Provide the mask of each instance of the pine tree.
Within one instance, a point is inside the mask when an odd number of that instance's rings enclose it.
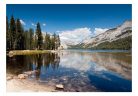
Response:
[[[6,49],[7,51],[10,50],[10,35],[9,28],[8,17],[6,17]]]
[[[9,29],[10,36],[9,40],[10,38],[9,47],[12,51],[13,50],[15,49],[15,45],[16,33],[16,27],[14,17],[12,16],[10,20],[10,24]]]
[[[51,45],[50,39],[50,35],[46,33],[45,40],[45,45],[44,45],[46,50],[50,50],[50,43]]]
[[[34,38],[34,49],[38,48],[37,47],[37,35],[35,33]]]
[[[24,42],[23,37],[24,39],[23,34],[24,36],[23,32],[22,23],[21,25],[20,19],[17,19],[16,26],[16,34],[15,45],[15,49],[18,50],[23,50],[24,48]]]
[[[26,50],[29,50],[29,44],[28,40],[29,42],[29,37],[28,33],[29,33],[27,29],[24,33],[24,37],[25,41],[24,39],[24,45]]]
[[[37,46],[36,46],[38,50],[42,49],[43,39],[41,31],[40,23],[37,23],[36,33],[37,41]]]
[[[51,38],[51,44],[50,42],[51,46],[51,50],[55,50],[59,48],[57,47],[60,47],[60,40],[59,35],[57,35],[54,33]]]
[[[57,47],[56,44],[57,43],[56,38],[56,34],[54,32],[53,37],[53,43],[54,47],[53,45],[54,51]]]
[[[57,50],[58,48],[59,46],[60,48],[60,38],[58,34],[57,37]]]
[[[32,28],[30,28],[29,31],[29,49],[33,49],[33,41],[34,39],[33,38],[34,32]]]
[[[55,48],[55,39],[54,35],[56,34],[53,34],[50,39],[51,43],[51,48],[49,49],[54,50]]]

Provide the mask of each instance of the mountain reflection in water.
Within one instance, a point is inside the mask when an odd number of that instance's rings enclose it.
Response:
[[[94,90],[111,92],[116,91],[121,92],[119,91],[125,92],[123,91],[128,92],[132,90],[132,79],[131,81],[132,73],[132,63],[131,65],[132,60],[131,55],[130,53],[122,52],[84,52],[78,51],[80,52],[74,51],[65,51],[67,50],[56,53],[49,53],[45,54],[29,55],[23,56],[23,55],[11,57],[7,57],[7,73],[13,74],[17,75],[27,71],[34,70],[38,70],[38,73],[35,73],[30,76],[29,79],[38,81],[38,83],[48,84],[52,85],[56,84],[61,83],[65,85],[65,87],[64,91],[94,91]]]

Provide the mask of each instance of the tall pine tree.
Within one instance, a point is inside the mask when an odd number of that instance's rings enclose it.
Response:
[[[55,36],[54,38],[55,34],[54,33],[50,39],[51,43],[51,48],[49,49],[54,50],[55,48]]]
[[[37,43],[36,47],[38,50],[42,49],[43,41],[43,39],[41,29],[39,21],[37,24],[36,33]]]
[[[9,32],[10,34],[10,40],[9,44],[10,42],[9,47],[12,51],[13,50],[15,49],[15,45],[16,33],[16,26],[15,21],[13,15],[10,20]]]
[[[9,26],[8,17],[6,17],[6,49],[7,51],[10,50],[10,37]]]
[[[60,38],[58,34],[56,40],[57,38],[56,42],[57,41],[56,45],[57,43],[57,50],[59,46],[60,48]]]
[[[34,38],[33,40],[34,31],[31,27],[29,30],[29,46],[30,44],[29,49],[33,49],[34,43],[33,45],[34,40],[33,42]]]
[[[16,27],[16,34],[15,45],[15,49],[18,50],[23,50],[24,48],[24,38],[23,34],[24,36],[23,31],[22,25],[19,18],[18,20],[17,18]]]
[[[24,35],[25,40],[24,41],[24,45],[26,50],[29,50],[29,36],[28,32],[29,34],[28,30],[25,30]]]
[[[45,46],[44,44],[46,50],[50,50],[51,43],[50,39],[50,35],[46,33],[45,40],[45,44],[44,42]]]

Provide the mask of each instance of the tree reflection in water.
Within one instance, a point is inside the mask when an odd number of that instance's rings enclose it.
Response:
[[[11,58],[7,57],[7,73],[10,72],[16,75],[20,74],[26,71],[31,71],[35,70],[39,71],[36,73],[38,74],[34,73],[31,75],[31,78],[41,79],[45,79],[47,76],[47,72],[46,74],[47,70],[48,70],[52,68],[53,71],[57,69],[58,69],[60,61],[60,58],[58,54],[52,53],[46,53],[48,54],[44,54],[30,55],[26,56],[22,55],[18,56],[15,56]]]

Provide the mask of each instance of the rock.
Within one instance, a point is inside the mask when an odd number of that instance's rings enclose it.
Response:
[[[32,71],[26,71],[28,72],[24,72],[24,74],[31,75],[32,73]]]
[[[26,74],[19,74],[18,77],[18,79],[24,79],[29,76]]]
[[[13,57],[14,53],[15,52],[11,51],[9,53],[9,57]]]
[[[39,71],[37,70],[35,70],[35,73],[39,73]]]
[[[62,80],[66,81],[68,79],[67,76],[65,76],[61,77]]]
[[[37,70],[32,70],[34,71],[30,71],[24,72],[24,74],[29,75],[36,74],[34,73],[39,73],[39,71]]]
[[[64,89],[64,85],[60,84],[57,84],[56,87],[56,89]]]
[[[38,70],[34,70],[33,69],[32,74],[36,73],[40,73],[39,72]]]
[[[63,78],[64,81],[68,79],[64,78]]]
[[[13,79],[13,76],[10,76],[6,77],[6,80],[10,80]]]

